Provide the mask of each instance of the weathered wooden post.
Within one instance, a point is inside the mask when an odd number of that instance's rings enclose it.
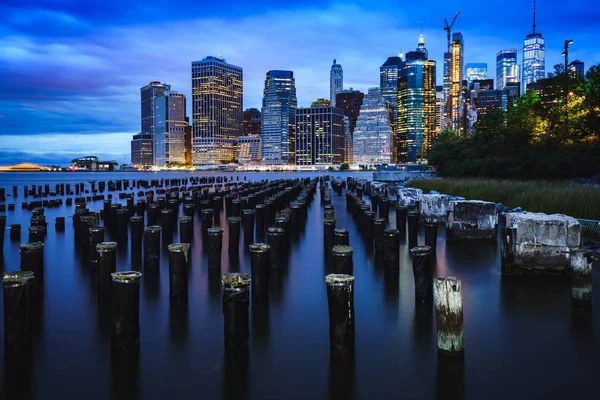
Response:
[[[104,242],[105,234],[105,227],[92,227],[88,228],[89,230],[89,245],[88,243],[89,248],[88,253],[89,251],[89,259],[90,263],[95,264],[97,261],[98,255],[96,249],[97,249],[97,245]]]
[[[239,251],[239,244],[241,225],[241,217],[228,217],[228,251],[235,253]]]
[[[223,228],[218,227],[208,228],[209,255],[208,256],[209,268],[213,268],[220,269],[221,267],[222,242]]]
[[[262,302],[268,300],[269,284],[269,277],[271,266],[271,248],[268,244],[262,243],[254,243],[249,246],[251,263],[251,275],[252,297],[254,302]]]
[[[171,301],[187,301],[188,291],[188,277],[189,259],[190,245],[187,243],[168,244],[169,256],[169,279],[170,297]]]
[[[61,232],[65,230],[65,218],[63,217],[56,217],[55,222],[55,230]]]
[[[163,246],[167,246],[167,245],[172,243],[173,239],[173,210],[169,208],[161,209],[161,220],[162,242]]]
[[[44,242],[44,239],[46,231],[45,227],[41,226],[30,226],[28,229],[28,241],[31,242]]]
[[[437,244],[438,226],[437,222],[433,221],[426,221],[424,225],[425,227],[425,245],[430,247],[431,253],[436,254]]]
[[[383,250],[383,233],[386,228],[386,220],[382,218],[378,218],[373,221],[373,232],[374,246],[377,253],[381,253]]]
[[[386,229],[383,234],[383,242],[384,264],[386,269],[399,270],[399,259],[400,237],[400,232],[396,229]]]
[[[18,272],[6,273],[3,275],[4,325],[4,338],[5,356],[14,355],[27,355],[31,353],[31,304],[32,302],[29,290],[31,283],[34,279],[34,274],[29,271],[20,271]]]
[[[160,258],[160,234],[161,226],[149,226],[144,229],[144,268],[155,268],[159,266]]]
[[[415,289],[415,301],[426,302],[431,301],[432,293],[432,288],[433,272],[431,264],[431,248],[428,246],[417,246],[410,250],[413,257],[413,269]]]
[[[236,349],[245,349],[248,347],[249,333],[249,291],[250,279],[248,274],[236,273],[231,273],[222,275],[223,292],[222,301],[223,305],[224,325],[224,340],[225,348],[229,350]]]
[[[104,242],[97,245],[98,268],[97,272],[98,280],[98,284],[101,296],[109,296],[111,289],[111,274],[116,272],[116,254],[117,242]]]
[[[464,350],[463,306],[462,305],[462,288],[461,281],[454,277],[438,277],[433,280],[434,286],[434,301],[435,305],[438,351],[443,354],[462,354]]]
[[[10,240],[13,241],[20,241],[21,239],[21,225],[19,224],[11,224],[10,227]]]
[[[5,239],[6,222],[7,218],[6,215],[0,215],[0,255],[3,254],[4,243]]]
[[[417,244],[418,231],[419,215],[418,211],[411,210],[407,213],[408,227],[408,233],[409,245],[411,248],[416,246]]]
[[[584,305],[591,305],[592,301],[592,289],[593,285],[592,270],[592,263],[584,250],[578,249],[570,252],[570,264],[572,271],[572,298],[574,302]]]
[[[353,275],[353,250],[352,246],[346,245],[337,245],[333,247],[332,252],[333,257],[335,260],[334,264],[335,268],[334,272],[337,274]]]
[[[31,243],[26,243],[20,244],[20,267],[21,271],[27,271],[33,273],[35,278],[30,284],[33,292],[37,295],[43,292],[44,286],[44,243],[40,242],[33,242]]]
[[[273,268],[282,268],[285,264],[285,260],[283,248],[283,235],[284,233],[282,228],[272,227],[268,227],[266,233],[266,237],[267,243],[271,248],[270,255],[271,253],[271,264]]]
[[[349,232],[345,229],[340,228],[336,228],[334,231],[334,246],[337,245],[349,245]]]
[[[142,246],[144,230],[144,216],[133,216],[130,218],[131,240],[131,246],[132,256],[137,257],[138,261],[141,256],[142,250]]]
[[[355,345],[354,296],[354,276],[343,274],[328,274],[325,279],[327,287],[327,292],[330,328],[330,345],[332,350],[347,351],[353,350]]]
[[[140,343],[139,308],[139,285],[142,275],[139,271],[128,271],[126,272],[115,272],[111,274],[112,283],[111,296],[112,322],[111,341],[113,351],[129,352],[138,350]]]
[[[328,218],[324,220],[324,236],[323,238],[325,254],[329,254],[334,244],[334,233],[336,226],[336,220],[334,219]]]
[[[194,234],[193,218],[190,216],[184,216],[179,218],[179,222],[180,242],[184,243],[193,244],[193,232]]]

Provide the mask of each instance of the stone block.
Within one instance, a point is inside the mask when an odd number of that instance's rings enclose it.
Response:
[[[420,209],[420,214],[423,220],[430,222],[446,223],[450,203],[449,196],[442,194],[433,194],[424,194],[421,196]]]
[[[502,270],[507,273],[528,274],[543,273],[541,274],[564,273],[569,272],[569,252],[580,248],[581,236],[581,226],[575,218],[559,214],[548,215],[541,213],[507,213],[506,218],[506,227],[503,235],[502,258]]]
[[[422,197],[423,193],[421,189],[409,188],[402,188],[398,190],[397,201],[397,206],[404,208],[416,208],[420,202]]]
[[[450,201],[448,209],[447,226],[447,239],[484,239],[495,240],[496,236],[496,227],[498,223],[498,218],[495,203],[476,200],[458,200],[456,201]]]

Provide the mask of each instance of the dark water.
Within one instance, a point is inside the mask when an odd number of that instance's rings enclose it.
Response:
[[[355,358],[330,357],[326,290],[324,279],[322,209],[317,192],[304,232],[292,246],[288,268],[272,277],[269,309],[250,308],[250,346],[247,358],[225,359],[223,347],[223,321],[220,280],[208,275],[207,260],[202,253],[199,218],[195,215],[195,236],[189,280],[188,310],[169,310],[168,253],[163,250],[159,276],[143,276],[140,291],[141,348],[138,359],[110,356],[110,320],[100,312],[90,272],[73,248],[73,224],[67,219],[65,233],[54,232],[54,217],[73,215],[74,206],[45,210],[49,226],[45,247],[45,293],[39,328],[35,329],[31,375],[19,392],[3,393],[8,398],[160,399],[165,398],[298,399],[463,398],[470,399],[545,398],[599,398],[600,363],[600,278],[595,270],[593,309],[582,313],[570,304],[570,281],[503,278],[500,273],[500,251],[498,245],[446,243],[440,228],[435,274],[459,276],[463,283],[465,339],[465,361],[437,357],[434,311],[430,306],[415,306],[412,270],[406,241],[401,243],[401,268],[399,278],[389,277],[375,260],[371,249],[365,244],[345,207],[345,197],[333,195],[338,227],[347,228],[354,248],[356,337]],[[21,185],[111,179],[154,179],[177,174],[0,174],[0,188]],[[235,271],[250,272],[248,255],[241,249],[239,264],[228,259],[226,218],[221,214],[221,226],[225,228],[222,272]],[[10,241],[6,231],[2,270],[14,271],[19,269],[19,243]],[[8,212],[8,224],[21,223],[24,242],[31,212],[19,208]],[[319,174],[246,174],[248,180],[317,176]],[[117,270],[132,269],[128,248],[118,252]],[[88,208],[100,210],[100,202],[88,204]],[[389,227],[395,227],[395,215],[391,211]],[[18,201],[24,201],[20,187]],[[5,377],[3,362],[0,377]]]

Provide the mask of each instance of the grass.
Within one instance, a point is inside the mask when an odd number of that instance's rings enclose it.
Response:
[[[512,208],[519,207],[531,212],[560,213],[581,219],[600,220],[600,188],[564,182],[499,180],[487,179],[451,179],[413,180],[409,186],[421,189],[426,193],[432,190],[451,195],[460,196],[470,200],[482,200],[500,203]]]

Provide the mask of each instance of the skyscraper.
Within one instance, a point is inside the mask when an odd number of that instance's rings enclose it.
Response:
[[[137,167],[144,167],[153,165],[154,160],[153,159],[153,142],[151,134],[145,134],[139,133],[134,135],[131,144],[131,164]]]
[[[381,95],[381,88],[369,88],[368,93],[364,98],[353,134],[353,162],[359,164],[373,164],[392,163],[392,158],[393,135],[390,125],[388,108],[389,104]]]
[[[185,163],[185,135],[188,124],[186,114],[186,99],[184,95],[173,91],[167,91],[155,99],[155,124],[154,147],[154,162],[156,166],[163,167],[173,163]]]
[[[521,92],[525,93],[528,85],[537,81],[545,78],[545,40],[542,36],[542,34],[536,31],[536,1],[534,0],[533,25],[532,33],[528,34],[524,40],[523,51],[523,71]]]
[[[212,165],[231,162],[235,159],[234,140],[243,134],[243,89],[242,85],[243,77],[243,68],[226,63],[225,59],[210,56],[200,61],[192,62],[192,106],[193,128],[193,166]]]
[[[141,88],[140,87],[141,101],[141,135],[150,135],[151,139],[154,140],[155,128],[155,99],[162,95],[166,91],[171,89],[170,85],[156,81],[152,81],[147,85]],[[152,155],[153,160],[151,164],[154,164],[154,156]]]
[[[464,41],[462,33],[458,32],[452,34],[451,55],[451,79],[450,102],[450,111],[447,117],[450,125],[449,128],[460,133],[461,133],[462,127],[461,121],[463,106],[462,89],[462,85],[464,66]]]
[[[345,90],[337,94],[336,99],[336,107],[342,109],[344,113],[344,116],[348,117],[348,135],[345,139],[345,162],[349,163],[353,163],[352,140],[352,136],[365,94],[364,93],[350,88],[350,90]]]
[[[475,80],[480,80],[487,79],[487,63],[469,63],[465,65],[465,78],[467,81],[467,85],[470,86],[471,82]]]
[[[261,133],[261,112],[255,108],[246,109],[243,113],[243,135],[251,137],[260,137]]]
[[[262,161],[266,164],[286,164],[294,162],[294,152],[293,131],[295,112],[297,105],[295,82],[292,71],[285,71],[273,70],[266,73],[261,120]]]
[[[296,109],[295,124],[295,142],[296,150],[295,157],[297,165],[322,165],[341,164],[344,160],[344,115],[342,110],[338,108],[324,105],[315,101],[311,107]]]
[[[436,65],[435,61],[427,59],[427,53],[423,51],[419,50],[407,53],[404,67],[399,71],[398,84],[398,108],[397,117],[398,161],[414,162],[421,158],[425,157],[436,134],[436,87],[435,83],[436,73]]]
[[[442,132],[446,129],[445,114],[445,100],[443,90],[443,86],[439,85],[441,86],[436,86],[436,136]]]
[[[583,61],[577,60],[575,60],[569,64],[570,66],[570,70],[574,72],[582,78],[586,77],[585,76],[585,66]]]
[[[396,113],[397,111],[397,100],[398,78],[398,72],[403,66],[402,58],[394,56],[395,57],[389,57],[386,61],[380,68],[380,88],[382,97],[387,100],[390,105],[394,107]]]
[[[520,80],[520,69],[517,63],[517,49],[506,49],[497,53],[496,62],[496,83],[497,89],[501,90],[510,85],[519,84]]]
[[[343,70],[341,65],[336,63],[336,59],[334,58],[330,73],[330,101],[332,106],[335,107],[336,103],[336,97],[337,93],[340,93],[343,89]]]

